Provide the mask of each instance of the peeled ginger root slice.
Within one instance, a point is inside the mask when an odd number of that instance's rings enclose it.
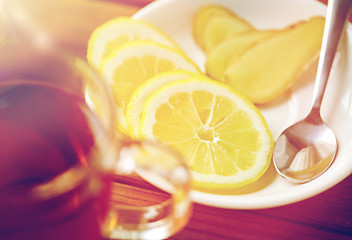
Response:
[[[254,104],[264,104],[272,101],[287,90],[302,71],[308,65],[318,56],[322,41],[325,18],[321,17],[313,17],[307,21],[303,21],[295,24],[281,31],[274,37],[269,38],[254,46],[248,49],[238,58],[233,58],[227,68],[223,78],[225,82],[249,98]]]

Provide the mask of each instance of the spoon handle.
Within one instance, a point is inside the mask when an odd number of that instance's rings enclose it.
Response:
[[[315,86],[313,96],[313,107],[312,111],[320,111],[320,109],[324,93],[330,73],[333,62],[341,34],[350,9],[352,5],[352,0],[329,0],[328,2],[326,19],[322,44],[320,55]]]

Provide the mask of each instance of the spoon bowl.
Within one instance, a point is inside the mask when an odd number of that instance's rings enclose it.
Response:
[[[277,140],[274,150],[273,157],[274,166],[280,175],[291,182],[302,183],[310,181],[316,178],[325,172],[332,164],[336,155],[337,149],[337,141],[334,133],[324,122],[321,117],[320,112],[322,100],[333,63],[340,37],[350,9],[352,5],[352,0],[330,0],[328,3],[327,13],[321,50],[315,87],[314,89],[312,110],[306,118],[300,121],[283,131]]]
[[[335,157],[337,150],[337,142],[334,132],[324,123],[320,117],[319,112],[313,111],[306,118],[288,128],[281,134],[277,140],[274,153],[275,168],[281,176],[291,181],[303,183],[311,180],[319,176],[329,168]]]

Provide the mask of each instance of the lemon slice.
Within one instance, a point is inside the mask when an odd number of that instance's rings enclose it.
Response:
[[[125,132],[127,130],[127,126],[125,116],[127,106],[133,93],[136,89],[150,78],[159,73],[174,70],[185,70],[197,73],[200,73],[200,70],[196,64],[189,58],[182,51],[149,41],[133,41],[115,50],[103,60],[100,71],[107,81],[111,91],[118,110],[120,113],[119,125],[120,129]]]
[[[193,73],[188,71],[180,70],[173,70],[175,71],[164,72],[156,75],[137,88],[134,92],[131,98],[127,107],[126,113],[126,117],[129,134],[134,138],[139,138],[139,129],[140,119],[145,101],[151,94],[157,90],[162,86],[168,83],[180,80],[188,79],[194,77],[200,77],[204,75],[202,75]]]
[[[136,40],[149,40],[172,47],[179,47],[177,43],[171,38],[161,30],[153,25],[143,21],[130,18],[131,17],[119,17],[108,21],[97,27],[92,33],[88,42],[87,59],[90,64],[96,68],[99,69],[102,59],[108,54],[112,51],[128,42]]]
[[[227,190],[245,185],[255,181],[267,170],[271,159],[273,148],[273,139],[264,118],[256,107],[245,98],[226,85],[215,81],[194,78],[170,83],[162,87],[147,99],[143,109],[140,127],[140,133],[143,138],[153,140],[173,147],[183,154],[191,170],[193,179],[193,188],[213,192],[220,190]]]

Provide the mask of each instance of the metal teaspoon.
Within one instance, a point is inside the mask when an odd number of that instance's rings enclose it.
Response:
[[[277,140],[274,150],[273,157],[274,166],[280,175],[291,182],[302,183],[310,181],[316,178],[326,171],[331,165],[334,160],[337,149],[337,141],[334,133],[324,122],[321,117],[320,110],[323,97],[336,51],[342,31],[352,4],[352,0],[329,0],[328,5],[322,44],[319,61],[311,111],[306,118],[300,121],[283,131]]]

